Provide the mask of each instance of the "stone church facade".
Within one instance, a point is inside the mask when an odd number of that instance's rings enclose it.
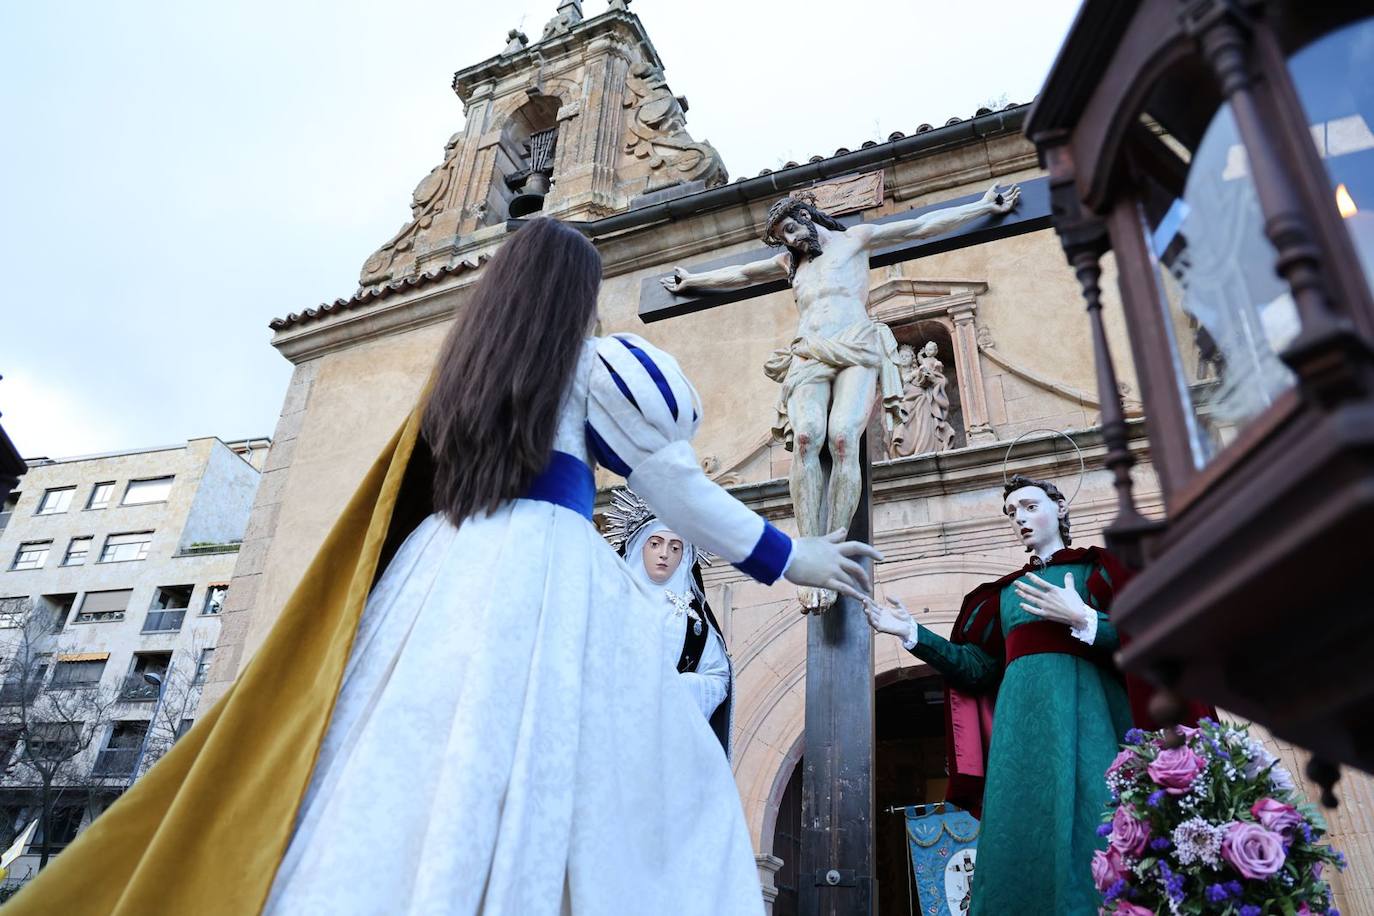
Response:
[[[507,235],[507,216],[535,200],[544,215],[595,224],[606,271],[599,306],[603,332],[633,331],[674,354],[700,391],[705,410],[696,448],[707,473],[782,528],[795,531],[786,488],[790,454],[769,437],[777,391],[761,367],[793,335],[797,315],[789,290],[646,326],[637,315],[642,281],[760,246],[762,220],[771,202],[791,189],[814,187],[833,209],[871,219],[1041,176],[1032,146],[1019,133],[1026,105],[929,126],[732,182],[716,150],[687,132],[687,99],[673,94],[645,27],[621,0],[586,18],[577,0],[564,0],[538,40],[513,32],[501,53],[457,73],[452,84],[465,109],[463,123],[412,195],[410,220],[364,262],[356,294],[274,320],[273,345],[295,366],[230,589],[205,704],[218,698],[260,645],[357,482],[415,402],[455,310],[462,309],[488,257]],[[1090,341],[1077,286],[1051,229],[872,270],[870,312],[913,348],[934,340],[946,376],[952,449],[880,461],[873,472],[875,541],[887,558],[876,570],[878,594],[899,597],[929,625],[948,628],[966,591],[1023,563],[1021,548],[1000,512],[1004,458],[1017,470],[1076,486],[1078,459],[1056,431],[1072,433],[1090,469],[1072,506],[1075,544],[1099,543],[1116,505],[1101,447]],[[791,585],[764,587],[718,565],[706,573],[711,602],[725,629],[737,676],[733,765],[769,903],[777,914],[794,913],[807,628]],[[944,744],[938,681],[891,637],[875,641],[877,705],[876,801],[881,912],[907,912],[901,818],[882,809],[943,797]],[[1330,815],[1336,841],[1354,865],[1334,882],[1343,911],[1374,913],[1374,796],[1369,779],[1347,774],[1342,807]],[[1137,502],[1160,512],[1108,261],[1106,318],[1138,453]],[[1305,756],[1279,746],[1288,765],[1299,773]],[[599,471],[602,492],[617,481]]]

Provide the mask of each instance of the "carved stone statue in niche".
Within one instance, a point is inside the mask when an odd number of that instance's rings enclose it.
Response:
[[[414,266],[413,249],[416,236],[432,225],[435,215],[444,210],[448,194],[460,156],[463,136],[461,132],[453,134],[446,144],[443,162],[422,179],[413,191],[411,207],[413,218],[364,263],[360,277],[360,285],[366,286],[392,279],[397,275],[410,272],[408,268],[399,271],[395,269],[397,260],[407,252],[411,252],[409,268]]]
[[[650,171],[645,193],[689,181],[704,180],[707,187],[721,186],[728,181],[728,174],[718,153],[710,143],[694,141],[685,129],[685,99],[673,95],[660,69],[646,62],[638,62],[631,68],[627,83],[631,96],[623,104],[634,109],[634,118],[629,125],[630,135],[624,150],[638,159],[647,160]]]
[[[904,387],[901,404],[906,420],[894,429],[890,450],[895,458],[948,450],[954,447],[955,432],[949,422],[950,403],[946,391],[948,383],[943,364],[937,357],[938,347],[934,341],[928,341],[917,354],[906,344],[898,348],[902,358]]]

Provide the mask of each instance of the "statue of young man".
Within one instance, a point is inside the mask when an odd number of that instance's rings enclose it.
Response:
[[[935,668],[946,681],[947,740],[950,778],[947,798],[982,817],[970,914],[1097,912],[1101,902],[1089,870],[1093,852],[1106,843],[1095,834],[1109,795],[1104,776],[1132,722],[1133,703],[1111,657],[1120,640],[1107,614],[1115,592],[1126,580],[1125,570],[1105,549],[1071,549],[1068,503],[1054,484],[1017,475],[1005,486],[1003,510],[1032,559],[1025,567],[967,594],[948,640],[919,624],[899,601],[865,604],[872,628],[898,636],[915,656]]]
[[[815,206],[815,196],[800,191],[776,202],[769,211],[763,241],[786,250],[772,258],[695,274],[678,267],[662,281],[669,291],[738,289],[786,277],[791,282],[800,317],[796,339],[765,366],[769,376],[782,384],[774,433],[795,454],[790,475],[790,492],[801,535],[822,535],[831,529],[847,527],[858,504],[861,478],[857,445],[871,414],[878,390],[890,424],[899,418],[903,383],[897,365],[897,344],[888,328],[867,315],[870,252],[902,242],[941,235],[980,218],[1013,210],[1020,194],[1018,186],[1002,191],[994,185],[979,201],[929,212],[907,220],[845,227]],[[821,612],[836,599],[832,591],[803,587],[800,592],[804,612]],[[833,463],[827,488],[820,462],[820,449],[828,444]]]

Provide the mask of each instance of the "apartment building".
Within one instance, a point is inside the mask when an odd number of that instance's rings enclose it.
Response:
[[[221,613],[270,439],[250,439],[227,443],[211,436],[172,446],[66,459],[27,459],[28,469],[0,511],[0,849],[9,845],[40,812],[44,778],[29,745],[51,753],[48,796],[51,802],[49,851],[61,850],[192,724],[203,681],[217,644]],[[10,870],[11,880],[22,880],[37,868],[45,835],[40,825],[23,856]]]

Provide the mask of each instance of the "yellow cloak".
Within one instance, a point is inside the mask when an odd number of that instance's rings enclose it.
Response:
[[[238,916],[261,912],[286,847],[329,721],[360,617],[380,564],[428,511],[430,472],[427,448],[422,447],[412,464],[422,411],[417,408],[383,451],[336,522],[261,648],[220,701],[160,760],[4,908],[5,916],[99,914],[182,914]],[[366,837],[338,838],[358,845],[360,875],[365,871]]]

